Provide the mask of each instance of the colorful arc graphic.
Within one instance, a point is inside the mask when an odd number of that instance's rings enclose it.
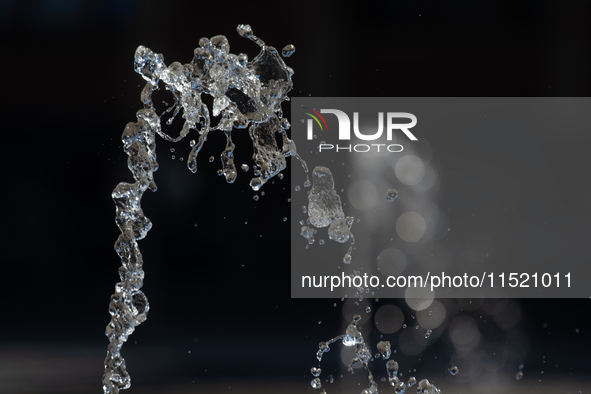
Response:
[[[322,115],[318,112],[311,108],[306,107],[302,107],[315,113],[322,121],[328,132],[328,127],[325,120]],[[314,115],[308,112],[303,112],[306,114],[310,116],[317,122],[323,132],[323,127],[318,118]]]

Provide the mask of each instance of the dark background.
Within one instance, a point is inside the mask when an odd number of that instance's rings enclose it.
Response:
[[[222,34],[229,38],[232,52],[256,55],[258,47],[236,34],[236,24],[249,22],[255,34],[277,49],[292,43],[298,50],[285,62],[295,70],[293,96],[590,96],[591,88],[590,3],[552,1],[402,2],[345,4],[340,2],[245,2],[239,3],[176,1],[0,1],[0,35],[3,83],[1,99],[4,161],[4,210],[0,336],[0,392],[99,392],[102,363],[107,343],[103,330],[109,320],[108,303],[118,277],[119,260],[112,247],[118,235],[110,193],[118,182],[131,180],[119,137],[126,123],[134,121],[144,81],[133,70],[133,53],[140,43],[163,55],[166,63],[190,61],[199,38]],[[284,179],[264,186],[265,195],[256,203],[245,173],[232,186],[216,175],[225,139],[213,132],[199,157],[197,174],[192,174],[178,158],[189,153],[188,140],[173,145],[158,139],[158,193],[146,193],[141,205],[154,226],[141,246],[146,274],[144,289],[152,307],[147,322],[139,327],[123,349],[135,388],[208,381],[216,383],[258,379],[294,380],[302,391],[307,389],[318,341],[341,334],[342,316],[331,300],[291,300],[289,285],[289,222],[289,166]],[[591,366],[586,353],[589,348],[589,300],[537,300],[519,300],[524,316],[519,328],[531,342],[524,362],[541,363],[538,345],[545,356],[569,360],[570,374],[588,377]],[[237,163],[251,163],[252,149],[248,135],[235,132]],[[327,357],[327,370],[337,370],[337,357]],[[585,146],[571,147],[584,158]],[[405,309],[404,301],[393,301]],[[576,336],[573,327],[583,328]],[[163,92],[160,98],[172,102]]]

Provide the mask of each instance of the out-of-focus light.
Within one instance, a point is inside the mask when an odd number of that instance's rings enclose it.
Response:
[[[348,195],[348,199],[352,206],[357,209],[363,211],[369,210],[375,208],[379,198],[378,194],[378,190],[374,184],[366,180],[361,180],[363,181],[356,182],[349,187]]]
[[[405,292],[405,299],[410,308],[414,309],[415,311],[419,311],[424,310],[428,308],[432,305],[434,298],[434,293],[429,288],[417,287],[408,287]]]
[[[425,174],[425,167],[423,161],[419,157],[411,155],[406,155],[400,159],[396,162],[394,170],[397,177],[401,182],[407,185],[415,185],[419,183],[423,178]]]
[[[495,314],[494,319],[497,325],[504,330],[508,330],[512,328],[520,321],[521,315],[521,309],[519,305],[516,301],[512,300],[507,300],[506,306]]]
[[[465,349],[472,349],[477,345],[480,339],[480,333],[476,322],[471,318],[467,316],[458,316],[450,323],[449,330],[450,336],[454,345],[458,350]]]
[[[399,237],[408,242],[416,242],[421,239],[425,232],[426,228],[426,223],[423,217],[419,214],[415,212],[406,212],[399,217],[396,223],[396,230]]]
[[[447,313],[445,306],[438,301],[433,301],[431,305],[427,308],[419,311],[417,311],[416,317],[419,324],[421,328],[428,329],[434,329],[440,326],[445,320]]]
[[[374,318],[375,326],[381,333],[386,334],[391,334],[399,330],[402,326],[404,322],[404,315],[401,309],[394,305],[384,305],[377,310]]]

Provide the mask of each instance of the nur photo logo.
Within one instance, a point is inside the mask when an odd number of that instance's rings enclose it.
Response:
[[[318,111],[312,108],[302,106],[306,115],[310,117],[306,123],[306,135],[308,140],[314,139],[314,128],[316,124],[322,132],[329,129],[328,124],[325,118],[322,114],[330,114],[335,116],[329,118],[329,123],[333,123],[336,119],[338,126],[338,132],[329,136],[333,138],[337,137],[339,142],[344,141],[358,140],[365,141],[376,141],[383,137],[384,131],[388,142],[393,140],[394,132],[398,131],[403,133],[410,141],[418,141],[417,137],[409,130],[417,125],[417,117],[411,113],[403,112],[377,112],[378,121],[377,130],[365,130],[362,132],[359,125],[360,120],[360,116],[359,112],[353,112],[353,122],[347,113],[338,109],[321,109]],[[372,143],[348,144],[348,145],[328,143],[322,142],[319,146],[319,152],[333,150],[337,152],[344,151],[362,153],[372,151],[380,152],[384,150],[390,152],[402,152],[403,146],[399,144]],[[407,123],[400,122],[406,120]]]

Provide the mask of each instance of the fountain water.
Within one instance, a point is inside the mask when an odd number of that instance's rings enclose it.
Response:
[[[124,151],[128,154],[128,166],[136,182],[118,184],[111,195],[116,205],[116,221],[121,233],[115,244],[115,249],[122,262],[119,272],[121,282],[117,283],[109,307],[111,319],[105,331],[109,341],[103,378],[103,392],[116,394],[132,385],[120,350],[138,325],[145,321],[150,307],[146,296],[141,290],[144,277],[142,258],[137,242],[145,237],[151,227],[151,222],[145,217],[141,208],[141,197],[146,190],[156,191],[157,187],[153,175],[158,168],[156,157],[156,134],[168,141],[177,142],[186,137],[192,129],[199,133],[199,140],[190,142],[192,149],[188,157],[187,166],[194,173],[197,169],[197,156],[211,131],[219,130],[226,135],[226,146],[221,155],[222,168],[220,172],[229,184],[234,182],[238,174],[234,161],[234,145],[231,138],[232,129],[247,129],[253,143],[254,178],[249,183],[255,192],[286,167],[286,157],[293,156],[299,159],[307,174],[307,166],[297,153],[295,143],[285,134],[291,124],[283,117],[281,103],[289,99],[286,94],[291,90],[293,70],[285,65],[276,49],[267,45],[254,35],[250,25],[238,25],[237,32],[260,46],[260,53],[250,62],[245,54],[230,54],[228,39],[222,35],[200,39],[192,61],[187,64],[173,63],[166,67],[162,56],[143,46],[136,48],[134,68],[147,82],[141,93],[144,108],[137,112],[137,122],[128,123],[122,135]],[[175,102],[159,116],[156,112],[152,97],[160,82],[172,93]],[[165,122],[169,125],[182,109],[184,124],[178,137],[172,137],[162,131],[161,118],[165,113],[173,112],[172,117]],[[201,99],[202,93],[213,96],[212,116],[219,117],[218,125],[211,125],[210,110]],[[283,57],[290,56],[296,50],[292,44],[282,50]],[[282,150],[279,149],[275,138],[276,132],[282,136]]]
[[[298,155],[294,141],[288,138],[289,121],[283,117],[281,103],[289,99],[286,94],[291,90],[293,70],[285,65],[277,50],[256,37],[249,25],[238,25],[237,32],[260,46],[260,53],[250,62],[245,54],[235,55],[230,53],[228,39],[221,35],[210,38],[202,38],[191,62],[187,64],[173,63],[166,67],[162,56],[143,46],[137,48],[135,56],[135,69],[147,82],[140,96],[145,107],[137,112],[137,122],[131,122],[125,127],[122,137],[124,150],[128,156],[128,166],[136,182],[118,184],[112,194],[116,207],[116,221],[121,233],[114,247],[122,262],[119,271],[121,282],[117,283],[108,308],[112,318],[105,331],[109,341],[103,378],[104,394],[115,394],[132,386],[121,351],[122,346],[138,325],[145,321],[150,308],[146,295],[140,290],[144,280],[143,262],[137,241],[143,239],[151,228],[151,222],[144,216],[141,206],[142,195],[146,190],[157,191],[153,173],[159,168],[156,159],[156,135],[170,142],[182,141],[193,129],[199,133],[199,139],[190,141],[191,150],[186,164],[193,173],[197,170],[197,157],[210,132],[218,130],[226,135],[226,146],[221,155],[222,168],[218,171],[231,184],[239,176],[234,162],[234,144],[231,137],[233,129],[248,129],[253,145],[254,176],[249,183],[254,192],[286,168],[286,157],[293,156],[300,161],[306,176],[305,188],[312,186],[308,196],[309,205],[303,209],[308,215],[307,224],[313,227],[302,226],[302,234],[312,244],[317,228],[328,227],[328,238],[339,243],[355,242],[350,230],[355,218],[345,216],[339,196],[335,190],[331,171],[326,167],[316,167],[309,182],[307,164]],[[363,393],[374,394],[379,390],[368,365],[373,356],[357,327],[360,316],[356,315],[344,334],[321,344],[317,356],[319,362],[331,343],[341,340],[345,346],[355,346],[356,354],[349,367],[351,373],[355,364],[362,364],[368,374],[369,386]],[[175,102],[159,116],[156,112],[151,94],[159,88],[160,81],[173,96]],[[176,138],[164,133],[161,126],[161,116],[172,111],[172,117],[165,122],[170,125],[181,110],[184,123],[180,133]],[[393,359],[387,362],[388,379],[397,393],[403,393],[407,385],[397,377],[398,365]],[[438,394],[439,390],[425,379],[418,386],[422,394]],[[388,359],[391,351],[389,342],[379,342],[378,349],[383,359]],[[312,367],[313,380],[311,386],[318,389],[322,386],[319,377],[322,370]],[[202,93],[213,96],[212,113],[202,100]],[[284,58],[296,51],[292,44],[282,49]],[[352,245],[343,259],[346,264],[351,262]],[[277,144],[275,133],[281,134],[282,149]],[[211,116],[219,118],[218,125],[211,125]],[[394,200],[398,192],[389,192],[388,198]],[[412,386],[415,379],[411,377],[407,386]],[[359,288],[359,294],[363,294],[365,289]],[[242,165],[245,172],[249,166]]]

